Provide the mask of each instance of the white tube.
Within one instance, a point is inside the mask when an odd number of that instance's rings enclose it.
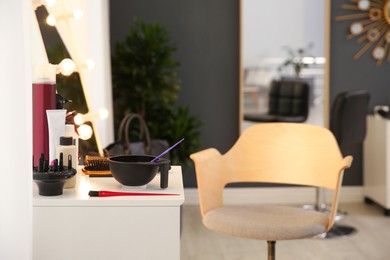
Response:
[[[64,109],[59,109],[55,110],[46,110],[47,117],[48,121],[49,143],[49,163],[51,163],[55,158],[56,160],[56,148],[59,144],[59,140],[61,136],[64,136],[65,130],[65,124],[66,110]]]

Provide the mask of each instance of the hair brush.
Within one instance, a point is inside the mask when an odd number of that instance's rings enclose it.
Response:
[[[92,177],[111,177],[112,175],[111,170],[110,172],[109,162],[107,157],[104,157],[92,155],[86,155],[85,158],[85,163],[83,168],[82,169],[83,173]]]

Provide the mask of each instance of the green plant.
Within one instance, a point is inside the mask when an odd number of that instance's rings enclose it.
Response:
[[[180,90],[179,79],[177,72],[179,63],[172,58],[177,48],[171,43],[169,33],[158,23],[147,24],[139,19],[135,19],[130,25],[129,33],[123,41],[116,44],[112,58],[113,95],[114,99],[114,115],[116,130],[123,116],[128,113],[139,113],[147,123],[153,138],[165,139],[172,144],[183,137],[187,139],[171,152],[171,159],[173,163],[187,164],[188,160],[188,154],[200,147],[200,121],[195,117],[190,115],[186,107],[176,107],[174,103]]]
[[[313,46],[311,42],[306,49],[304,48],[292,49],[292,48],[288,46],[284,46],[283,49],[285,49],[288,55],[288,57],[285,61],[279,68],[280,71],[283,68],[288,66],[292,66],[296,77],[300,77],[300,74],[303,68],[307,68],[310,64],[304,59],[307,57],[312,58],[312,56],[307,53]]]

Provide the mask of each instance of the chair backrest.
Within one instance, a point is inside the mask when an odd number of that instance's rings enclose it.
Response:
[[[368,110],[368,106],[370,98],[368,91],[364,90],[343,92],[337,95],[332,106],[330,122],[330,129],[336,138],[339,145],[343,146],[362,143],[366,135],[366,119]]]
[[[226,154],[222,155],[213,148],[190,155],[195,163],[202,214],[212,209],[223,206],[222,196],[224,187],[229,183],[240,182],[255,182],[306,185],[326,188],[335,190],[341,186],[343,170],[351,165],[352,157],[343,158],[333,135],[328,129],[312,125],[296,123],[270,123],[255,125],[244,131],[232,148]]]
[[[303,116],[307,117],[309,112],[309,87],[308,83],[302,80],[273,80],[269,94],[269,109],[268,114],[284,116]]]

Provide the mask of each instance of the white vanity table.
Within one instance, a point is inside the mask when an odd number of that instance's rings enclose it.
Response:
[[[363,189],[366,203],[374,202],[384,208],[384,215],[390,215],[390,120],[377,117],[371,115],[367,117],[367,134],[364,145],[364,172]]]
[[[180,194],[176,196],[159,196],[137,197],[133,196],[119,197],[89,197],[87,193],[91,190],[132,191],[124,188],[111,177],[89,177],[81,173],[77,173],[77,183],[75,189],[65,189],[62,195],[50,197],[38,195],[38,190],[34,182],[33,207],[33,260],[87,260],[112,259],[119,260],[123,259],[152,260],[158,259],[175,260],[180,260],[180,207],[184,201],[184,193],[180,166],[172,166],[169,175],[168,189],[160,189],[160,177],[158,173],[155,179],[143,190],[137,190],[141,192],[169,193]]]

